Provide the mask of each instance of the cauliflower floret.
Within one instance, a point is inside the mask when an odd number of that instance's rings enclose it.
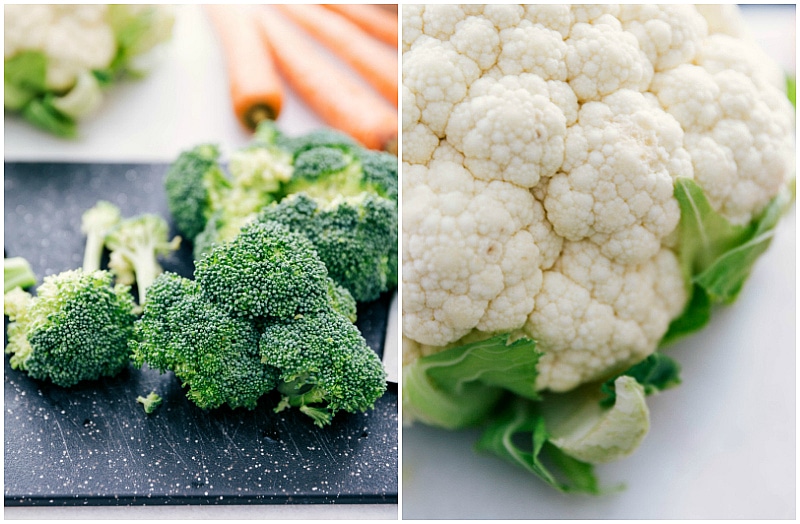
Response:
[[[673,180],[678,177],[692,177],[692,168],[688,153],[682,148],[683,134],[676,120],[660,109],[652,100],[637,92],[624,90],[608,96],[601,102],[588,102],[580,110],[578,123],[569,129],[566,142],[566,156],[561,172],[550,179],[544,204],[550,221],[559,235],[574,241],[588,238],[600,246],[604,255],[622,262],[635,263],[651,258],[660,248],[661,240],[674,230],[680,217],[678,205],[673,196]]]
[[[484,180],[506,180],[524,187],[532,187],[539,183],[540,178],[552,176],[563,162],[566,131],[566,118],[560,108],[551,101],[547,84],[536,75],[506,76],[498,81],[486,76],[472,84],[469,97],[462,103],[455,106],[445,132],[449,142],[465,156],[465,165],[475,177]]]
[[[567,67],[564,59],[567,52],[567,46],[558,32],[534,24],[527,20],[523,20],[519,25],[505,29],[500,32],[501,44],[501,50],[497,63],[499,68],[504,75],[518,75],[522,73],[534,73],[546,80],[558,80],[565,81],[567,77]]]
[[[487,19],[474,16],[470,16],[457,24],[454,35],[450,39],[456,50],[461,54],[471,59],[484,71],[490,68],[496,63],[500,49],[500,36],[494,25]]]
[[[6,6],[4,13],[5,45],[4,55],[7,58],[21,51],[43,51],[48,58],[47,76],[46,81],[48,88],[55,90],[66,90],[74,84],[79,74],[86,70],[103,69],[111,63],[116,51],[116,40],[112,28],[106,21],[108,5],[60,6],[38,6],[32,10],[29,5],[22,6]]]
[[[634,266],[614,262],[602,255],[598,246],[589,242],[564,242],[562,253],[553,269],[544,273],[541,293],[536,296],[536,306],[529,318],[524,330],[537,341],[545,354],[540,361],[537,388],[563,392],[587,381],[600,379],[640,361],[654,351],[658,342],[665,332],[671,319],[681,311],[686,300],[681,270],[675,254],[667,249],[662,249],[651,259]]]
[[[715,74],[700,66],[686,64],[656,75],[651,88],[664,108],[679,121],[685,132],[685,147],[691,157],[695,179],[703,189],[712,206],[734,223],[746,223],[766,205],[793,174],[794,122],[791,106],[782,91],[767,84],[758,84],[739,71],[726,69]]]
[[[568,35],[573,22],[573,17],[570,6],[562,4],[528,4],[524,6],[525,8],[525,19],[541,26],[558,32],[565,39]]]
[[[436,136],[442,137],[454,105],[466,97],[469,85],[480,77],[480,69],[474,61],[460,54],[451,43],[442,41],[422,35],[413,45],[413,52],[407,60],[403,60],[402,68],[405,85],[415,94],[415,102],[420,111],[420,121],[429,127]]]
[[[624,29],[637,37],[640,46],[647,56],[656,71],[673,68],[692,59],[700,48],[702,40],[707,34],[707,25],[705,19],[690,5],[625,4],[621,8],[619,17]]]
[[[592,23],[578,23],[574,25],[566,42],[567,46],[566,63],[568,71],[568,80],[578,98],[581,102],[598,99],[624,88],[644,90],[651,80],[653,73],[653,67],[640,47],[636,38],[633,34],[622,30],[619,20],[609,15],[603,15]]]
[[[560,249],[558,240],[547,227],[541,207],[526,189],[499,181],[487,182],[478,181],[459,163],[433,160],[429,166],[403,164],[403,250],[404,300],[403,331],[410,337],[424,344],[443,345],[462,337],[476,327],[484,331],[508,330],[522,325],[533,307],[533,298],[541,285],[542,263]],[[542,247],[552,252],[543,256]]]

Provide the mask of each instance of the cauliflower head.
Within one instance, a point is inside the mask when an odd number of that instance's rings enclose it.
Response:
[[[652,356],[664,340],[692,330],[681,317],[708,312],[710,302],[733,300],[747,271],[731,272],[730,250],[769,230],[794,194],[794,110],[786,96],[784,72],[758,48],[735,6],[649,5],[408,5],[402,10],[403,309],[402,313],[403,363],[414,389],[420,382],[420,366],[430,370],[427,393],[447,390],[454,377],[442,373],[446,353],[503,334],[535,341],[532,398],[567,392],[608,381]],[[416,420],[447,426],[441,419],[427,417],[415,389],[407,399],[406,423]],[[482,361],[469,380],[481,382],[481,370],[498,364]],[[502,361],[502,351],[491,358]]]
[[[42,5],[4,5],[4,109],[17,112],[34,124],[57,135],[70,136],[75,135],[75,120],[88,115],[97,110],[103,99],[103,89],[122,73],[138,70],[136,63],[149,50],[170,38],[175,16],[173,7],[166,5],[109,5],[105,4],[75,5],[46,4]]]

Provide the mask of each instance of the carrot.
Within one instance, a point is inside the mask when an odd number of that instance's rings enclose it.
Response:
[[[274,9],[265,6],[254,12],[264,44],[270,50],[280,72],[292,88],[319,117],[329,125],[346,133],[369,148],[397,152],[398,120],[397,111],[375,92],[348,72],[334,63],[299,29]]]
[[[277,7],[297,24],[304,28],[307,32],[355,70],[387,100],[397,106],[398,102],[398,60],[396,47],[391,48],[376,40],[345,17],[317,5],[303,4],[282,4]]]
[[[398,17],[396,13],[376,5],[364,4],[324,4],[325,7],[344,16],[375,37],[390,45],[398,47]]]
[[[206,11],[218,36],[225,57],[231,101],[235,116],[246,128],[253,130],[262,120],[275,120],[280,115],[283,99],[283,85],[269,52],[263,47],[256,24],[246,16],[239,6],[231,5],[206,5]]]

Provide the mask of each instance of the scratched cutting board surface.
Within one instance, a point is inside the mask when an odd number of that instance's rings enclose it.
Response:
[[[396,386],[392,385],[371,411],[357,414],[337,413],[331,426],[321,429],[296,411],[273,413],[277,399],[270,395],[262,398],[256,410],[222,408],[205,412],[187,400],[178,380],[172,374],[131,367],[118,376],[67,389],[34,380],[11,368],[5,356],[4,479],[5,505],[229,504],[396,503],[398,488],[398,406]],[[117,204],[125,217],[149,211],[169,217],[162,183],[167,164],[5,163],[4,238],[5,255],[27,257],[38,277],[81,266],[84,238],[80,231],[80,215],[102,198]],[[389,295],[360,307],[358,324],[368,343],[380,355],[383,349],[390,299]],[[188,243],[162,263],[165,269],[190,277],[194,268]],[[153,414],[147,416],[135,398],[156,390],[165,400]]]

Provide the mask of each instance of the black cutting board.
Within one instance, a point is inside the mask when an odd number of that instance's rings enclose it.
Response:
[[[337,413],[331,426],[321,429],[297,411],[272,412],[277,399],[266,395],[255,410],[221,408],[205,412],[186,399],[183,388],[172,374],[131,367],[119,376],[66,389],[28,378],[23,372],[12,370],[5,356],[4,485],[6,506],[32,505],[215,504],[398,503],[398,403],[396,386],[392,385],[373,410],[358,414]],[[5,162],[4,254],[28,258],[38,278],[81,266],[84,244],[79,225],[82,213],[102,198],[119,206],[124,217],[151,211],[170,219],[162,184],[167,164],[34,163]],[[390,298],[386,296],[359,307],[358,325],[370,346],[382,355]],[[162,261],[164,268],[191,278],[193,270],[190,246],[186,242],[177,253]],[[147,416],[135,398],[155,390],[165,399],[155,412]]]

